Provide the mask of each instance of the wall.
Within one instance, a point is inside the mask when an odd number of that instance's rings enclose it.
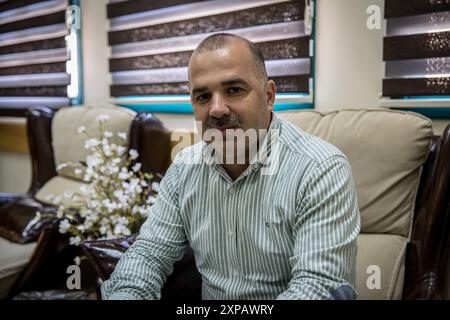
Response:
[[[322,110],[340,108],[374,108],[378,107],[381,88],[381,79],[383,75],[382,50],[383,30],[369,30],[366,26],[367,15],[366,10],[368,6],[373,4],[379,5],[384,12],[384,0],[317,0],[316,21],[316,90],[315,101],[317,109]]]
[[[84,103],[89,104],[106,103],[109,98],[109,83],[110,83],[108,58],[110,54],[109,51],[107,34],[108,26],[108,22],[106,12],[106,6],[107,0],[81,0],[82,14],[82,28],[83,32],[82,37],[84,73],[83,75],[84,89]]]
[[[18,151],[11,151],[5,147],[5,149],[0,149],[0,192],[25,192],[29,187],[31,180],[31,165],[30,156],[19,149],[26,149],[24,148],[13,148]],[[23,118],[0,118],[0,125],[4,128],[14,126],[21,127],[22,129],[26,122]],[[10,131],[11,134],[7,134],[4,130],[0,130],[0,139],[11,139],[11,137],[19,139],[26,144],[24,140],[25,132],[22,134],[17,134],[22,131],[16,132],[10,129],[5,129]]]

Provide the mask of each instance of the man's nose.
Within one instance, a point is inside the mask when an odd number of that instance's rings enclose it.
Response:
[[[211,106],[210,108],[209,115],[216,118],[220,118],[225,115],[228,115],[230,112],[229,108],[227,107],[226,102],[221,96],[217,94],[218,95],[213,95],[211,102]]]

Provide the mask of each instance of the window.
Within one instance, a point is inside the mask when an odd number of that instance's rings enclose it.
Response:
[[[314,22],[314,1],[256,0],[234,0],[192,1],[185,0],[159,1],[138,0],[134,1],[112,1],[107,6],[108,17],[110,21],[109,42],[111,48],[110,69],[112,81],[110,92],[116,104],[127,106],[137,110],[160,112],[191,113],[192,109],[189,100],[189,89],[187,75],[187,66],[191,54],[200,41],[210,34],[218,32],[229,32],[243,36],[256,43],[261,49],[265,57],[269,76],[276,81],[278,90],[276,110],[313,107],[313,43],[312,39]],[[311,10],[306,10],[307,18],[305,21],[305,8],[308,3]]]
[[[420,112],[432,117],[450,117],[450,0],[385,0],[386,35],[384,42],[385,77],[383,81],[383,97],[387,98],[382,101],[382,105],[401,108],[408,107],[414,107],[414,111]]]
[[[27,108],[34,106],[46,106],[54,108],[80,103],[82,94],[81,86],[80,33],[80,15],[79,0],[51,0],[47,1],[37,0],[0,1],[0,116],[23,116]]]

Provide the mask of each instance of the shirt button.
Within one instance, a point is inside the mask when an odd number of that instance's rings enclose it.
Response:
[[[229,237],[233,237],[234,236],[234,232],[232,231],[228,231],[228,235]]]
[[[234,194],[236,190],[235,189],[234,187],[230,187],[229,190],[230,193]]]
[[[233,276],[236,277],[240,276],[239,275],[238,271],[236,270],[233,271]]]

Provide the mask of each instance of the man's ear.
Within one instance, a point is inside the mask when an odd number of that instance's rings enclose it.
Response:
[[[273,111],[275,100],[276,90],[276,86],[274,81],[273,80],[269,80],[266,85],[265,91],[266,95],[266,102],[271,111]]]

